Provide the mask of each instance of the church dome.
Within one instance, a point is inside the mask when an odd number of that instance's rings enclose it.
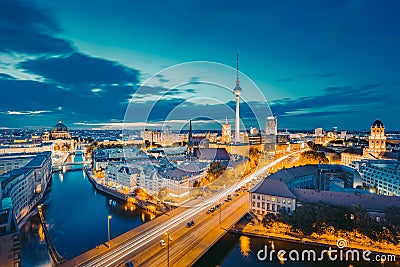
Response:
[[[59,132],[68,132],[68,131],[67,127],[63,124],[61,120],[60,119],[59,123],[58,123],[53,127],[52,132],[52,133]]]
[[[384,127],[382,122],[378,119],[376,119],[376,122],[375,120],[372,126],[373,127],[383,128]]]

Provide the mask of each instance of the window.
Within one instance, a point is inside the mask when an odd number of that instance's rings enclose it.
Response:
[[[272,197],[272,202],[275,202],[276,201],[276,197]]]
[[[270,201],[270,196],[267,196],[267,201]]]
[[[269,210],[270,210],[270,203],[267,203],[266,209]]]
[[[275,211],[275,204],[272,204],[272,211]]]
[[[285,204],[286,203],[286,199],[282,199],[282,203]]]
[[[277,198],[277,203],[280,203],[280,198]]]
[[[287,204],[291,204],[291,200],[289,200],[288,199]]]
[[[257,202],[257,208],[260,208],[260,204],[261,203]]]

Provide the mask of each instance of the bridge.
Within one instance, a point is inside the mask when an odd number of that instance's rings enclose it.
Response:
[[[57,251],[53,244],[49,233],[45,221],[42,210],[42,205],[39,205],[38,207],[38,211],[45,238],[48,250],[49,253],[53,263],[56,266],[60,265],[66,261]]]
[[[207,214],[207,210],[223,202],[228,194],[234,194],[236,190],[257,178],[270,168],[298,152],[294,152],[276,160],[221,192],[190,207],[179,207],[155,219],[129,231],[111,240],[110,244],[104,243],[66,262],[61,266],[84,266],[88,267],[99,266],[123,266],[127,260],[132,260],[136,266],[191,266],[236,223],[248,212],[248,193],[242,193],[232,201],[224,204],[215,213]],[[188,227],[187,223],[194,220],[195,226]],[[165,246],[161,245],[160,240],[164,240]]]

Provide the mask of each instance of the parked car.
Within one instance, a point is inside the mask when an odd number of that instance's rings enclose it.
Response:
[[[161,239],[160,244],[162,247],[166,246],[166,244],[164,240],[162,240]]]

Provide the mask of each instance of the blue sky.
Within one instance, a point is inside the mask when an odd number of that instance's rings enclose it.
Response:
[[[270,112],[266,103],[278,117],[279,127],[294,129],[331,128],[335,126],[341,129],[368,129],[378,115],[388,130],[400,130],[399,115],[400,25],[400,3],[394,0],[374,1],[187,1],[119,1],[103,0],[94,2],[86,0],[54,1],[50,0],[20,1],[2,0],[0,4],[0,127],[52,126],[61,118],[70,128],[111,126],[120,127],[129,103],[142,112],[157,103],[149,119],[156,127],[167,118],[173,126],[192,118],[205,118],[221,121],[227,116],[233,122],[233,96],[227,89],[235,86],[235,68],[236,50],[240,52],[240,68],[244,102],[260,110],[261,117]],[[165,68],[191,61],[209,61],[228,65],[218,73],[221,91],[206,83],[217,74],[208,64],[199,64],[189,71],[174,67],[175,72],[167,72]],[[242,118],[246,126],[251,126],[254,119],[243,103]],[[135,113],[129,116],[129,123],[140,123],[144,117]],[[172,89],[174,79],[182,83]],[[259,127],[264,127],[263,120],[259,118]]]

